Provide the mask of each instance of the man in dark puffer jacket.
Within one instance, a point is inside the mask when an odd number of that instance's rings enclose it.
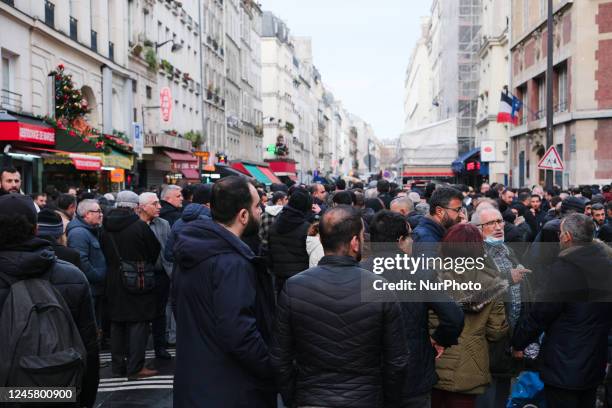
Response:
[[[99,379],[99,349],[92,297],[88,281],[82,271],[70,263],[57,259],[50,242],[35,236],[36,224],[36,211],[30,197],[14,194],[8,194],[0,198],[0,258],[1,272],[7,276],[0,276],[0,313],[9,293],[9,285],[14,280],[31,279],[46,276],[54,287],[61,295],[68,306],[87,352],[86,361],[86,370],[81,383],[81,392],[76,403],[64,406],[92,407],[95,403]]]
[[[312,199],[306,190],[296,189],[292,194],[287,205],[278,216],[276,221],[270,229],[268,242],[269,248],[268,257],[271,269],[276,279],[276,290],[279,294],[285,281],[294,275],[309,268],[309,257],[306,247],[306,239],[309,226],[307,219],[308,214],[312,207]]]
[[[380,277],[359,267],[364,237],[363,221],[358,211],[348,206],[341,205],[325,212],[320,224],[320,235],[325,254],[317,266],[288,279],[279,297],[277,318],[270,353],[277,383],[286,406],[346,407],[369,408],[398,406],[405,366],[408,358],[400,308],[398,302],[362,302],[362,283],[370,287]]]

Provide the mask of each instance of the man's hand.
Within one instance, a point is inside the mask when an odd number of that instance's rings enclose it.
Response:
[[[319,205],[317,204],[313,204],[312,206],[312,210],[314,214],[319,214],[321,211],[321,209]]]
[[[520,283],[523,279],[525,274],[532,272],[528,269],[522,268],[511,269],[511,274],[514,285]]]
[[[437,343],[434,339],[430,337],[430,340],[433,347],[435,348],[436,352],[436,357],[434,358],[438,359],[442,356],[445,350],[445,348]]]

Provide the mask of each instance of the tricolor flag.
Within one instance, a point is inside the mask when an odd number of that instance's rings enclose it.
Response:
[[[497,123],[512,123],[517,126],[518,122],[518,113],[521,109],[523,104],[519,99],[514,96],[511,96],[507,93],[502,92],[499,112],[497,118]]]

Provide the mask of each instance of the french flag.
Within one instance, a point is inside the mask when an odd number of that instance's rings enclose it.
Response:
[[[497,118],[497,123],[511,123],[517,126],[518,122],[518,113],[521,109],[523,104],[519,99],[514,96],[511,96],[507,93],[502,92],[501,95],[500,107],[499,112]]]

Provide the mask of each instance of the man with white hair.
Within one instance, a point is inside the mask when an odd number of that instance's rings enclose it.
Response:
[[[160,255],[161,246],[152,230],[135,212],[140,203],[138,195],[130,191],[120,191],[116,199],[116,207],[110,210],[104,221],[104,228],[101,238],[102,247],[108,263],[107,292],[109,318],[111,322],[111,364],[113,376],[127,376],[129,380],[150,377],[158,372],[145,367],[145,353],[148,334],[148,323],[157,317],[154,267]]]
[[[392,212],[401,214],[409,223],[412,229],[416,228],[423,217],[424,216],[415,211],[414,206],[415,205],[412,199],[408,196],[394,199],[390,205],[390,209]]]
[[[529,296],[526,285],[521,285],[526,274],[530,272],[519,263],[514,253],[504,242],[504,222],[501,212],[492,206],[482,203],[473,215],[471,222],[481,230],[485,244],[486,261],[493,270],[497,270],[501,278],[507,280],[509,285],[506,303],[506,314],[511,330],[515,327],[521,313],[522,301],[529,301]],[[491,353],[497,361],[490,362],[496,367],[504,367],[508,370],[499,377],[494,375],[489,389],[481,396],[477,397],[477,406],[487,407],[504,405],[499,405],[501,401],[506,401],[510,390],[510,376],[513,375],[512,366],[505,350],[498,350]],[[499,347],[505,347],[507,341],[502,341],[491,345],[492,349]],[[506,340],[510,339],[510,332]]]
[[[87,199],[80,202],[77,207],[76,215],[68,224],[66,229],[67,239],[67,246],[76,250],[79,252],[82,270],[85,274],[90,285],[92,294],[94,298],[94,306],[98,328],[101,329],[101,314],[102,310],[101,301],[104,290],[104,285],[107,271],[106,260],[99,241],[100,235],[100,227],[103,219],[102,210],[98,202],[92,199]]]
[[[161,190],[160,199],[161,208],[159,216],[167,221],[172,226],[177,220],[181,218],[183,202],[182,190],[180,186],[174,185],[168,185]]]
[[[605,376],[608,350],[608,336],[611,326],[612,302],[612,275],[612,262],[605,246],[593,242],[593,223],[589,216],[573,212],[562,220],[560,226],[560,252],[550,271],[552,278],[531,309],[521,320],[515,331],[512,341],[515,356],[521,358],[526,347],[545,333],[545,338],[538,358],[540,377],[544,384],[544,392],[548,407],[596,407],[596,393]]]
[[[166,335],[166,307],[168,302],[170,287],[170,277],[172,273],[173,264],[164,258],[164,252],[171,230],[170,224],[165,220],[159,217],[161,206],[160,202],[156,194],[151,192],[140,193],[139,200],[138,213],[141,220],[148,224],[159,242],[161,247],[161,253],[157,260],[155,267],[157,305],[157,315],[152,322],[152,333],[156,358],[167,359],[171,359],[171,356],[166,349],[167,344]]]

